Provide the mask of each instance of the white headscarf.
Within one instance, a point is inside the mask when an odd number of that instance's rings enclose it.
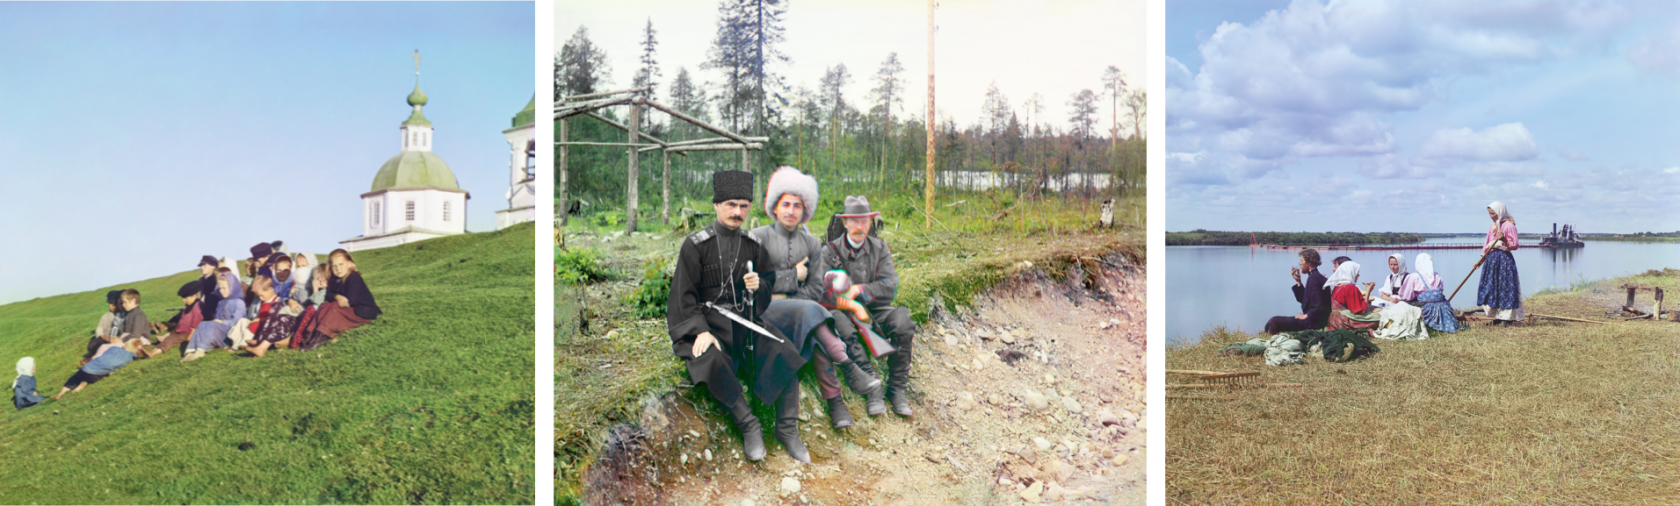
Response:
[[[1389,257],[1398,261],[1398,272],[1391,272],[1387,277],[1389,286],[1399,288],[1403,283],[1405,278],[1408,273],[1405,257],[1402,253],[1395,253]]]
[[[25,376],[33,376],[35,371],[35,363],[33,357],[24,357],[19,360],[16,367],[17,375],[12,384],[12,388],[16,388],[18,382],[18,378]]]
[[[1498,219],[1493,224],[1497,227],[1498,221],[1510,220],[1514,222],[1514,219],[1510,213],[1506,205],[1498,201],[1494,201],[1486,207],[1494,211]]]
[[[1425,287],[1428,287],[1433,281],[1436,276],[1433,266],[1432,257],[1426,253],[1422,253],[1417,256],[1416,263],[1417,273],[1422,280]]]
[[[1360,264],[1350,260],[1342,263],[1337,267],[1332,275],[1325,283],[1324,288],[1333,289],[1343,284],[1353,283],[1359,272]]]
[[[307,293],[307,284],[312,282],[312,270],[320,265],[320,261],[318,256],[310,252],[297,252],[292,254],[294,259],[292,279],[297,280],[297,286],[304,286]],[[302,255],[306,257],[310,265],[306,267],[297,267],[295,259],[296,255]],[[285,296],[290,294],[282,294]]]

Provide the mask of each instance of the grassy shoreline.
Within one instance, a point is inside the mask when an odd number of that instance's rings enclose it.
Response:
[[[1378,342],[1384,351],[1368,359],[1344,363],[1309,362],[1302,366],[1267,367],[1261,357],[1218,357],[1219,346],[1253,337],[1216,328],[1194,345],[1168,348],[1167,368],[1261,372],[1264,383],[1304,383],[1302,388],[1248,389],[1214,393],[1227,399],[1173,399],[1168,401],[1167,487],[1172,504],[1268,503],[1535,504],[1582,503],[1672,504],[1676,488],[1680,395],[1672,386],[1680,380],[1674,322],[1633,321],[1598,325],[1541,320],[1521,327],[1493,328],[1477,324],[1465,331],[1413,342]],[[1680,270],[1660,274],[1602,280],[1566,290],[1539,293],[1524,301],[1531,312],[1601,321],[1626,295],[1614,286],[1628,281],[1680,289]]]

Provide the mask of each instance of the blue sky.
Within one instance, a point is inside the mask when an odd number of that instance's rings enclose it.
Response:
[[[452,166],[461,186],[470,192],[468,230],[494,230],[494,210],[506,207],[508,149],[501,131],[534,94],[534,3],[191,3],[0,3],[0,139],[0,228],[9,246],[0,252],[0,303],[95,288],[193,269],[199,255],[246,256],[254,243],[284,239],[294,250],[331,251],[339,241],[360,234],[360,199],[382,162],[400,151],[398,127],[410,112],[404,100],[414,85],[413,50],[421,50],[422,86],[431,99],[424,113],[436,126],[434,151]]]
[[[1507,203],[1524,232],[1540,232],[1555,221],[1575,223],[1582,232],[1676,231],[1680,223],[1680,9],[1675,3],[1639,0],[1538,1],[1534,0],[1447,1],[1353,0],[1254,1],[1167,0],[1167,27],[1167,230],[1365,231],[1480,232],[1488,228],[1484,207],[1495,199]]]

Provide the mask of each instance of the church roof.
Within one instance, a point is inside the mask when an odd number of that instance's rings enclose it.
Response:
[[[534,124],[534,93],[531,101],[520,111],[512,118],[512,127],[517,128]]]
[[[457,180],[452,171],[441,158],[429,151],[404,151],[391,158],[381,167],[373,181],[370,191],[376,191],[389,189],[432,188],[460,191]]]

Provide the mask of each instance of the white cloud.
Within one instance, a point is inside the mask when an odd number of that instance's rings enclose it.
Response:
[[[1557,150],[1560,157],[1564,158],[1566,160],[1575,162],[1590,161],[1590,158],[1586,156],[1563,147],[1559,147]]]
[[[1542,189],[1547,189],[1549,186],[1545,180],[1538,180],[1534,184],[1530,185],[1535,188]]]
[[[1669,167],[1671,168],[1664,169],[1663,172],[1669,174],[1680,174],[1680,167]]]
[[[1442,166],[1461,161],[1492,162],[1509,162],[1531,160],[1538,156],[1539,149],[1531,134],[1522,123],[1506,123],[1478,131],[1466,128],[1439,130],[1430,135],[1414,157],[1414,162],[1427,165]]]
[[[1489,177],[1533,177],[1542,175],[1544,171],[1540,165],[1531,163],[1519,163],[1499,161],[1474,164],[1470,169],[1470,173],[1476,176]]]

